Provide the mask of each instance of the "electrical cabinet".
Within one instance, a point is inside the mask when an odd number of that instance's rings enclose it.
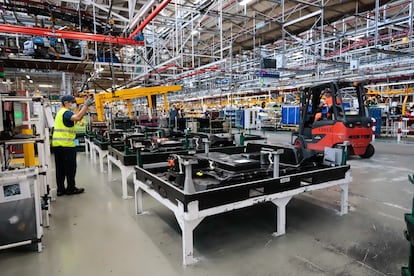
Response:
[[[244,110],[244,129],[256,129],[257,125],[258,115],[259,110],[254,108],[249,108]]]
[[[43,233],[43,229],[41,225],[41,208],[39,192],[38,172],[38,168],[28,168],[24,169],[0,172],[0,249],[4,249],[12,247],[32,244],[36,244],[39,252],[41,251],[41,240]]]

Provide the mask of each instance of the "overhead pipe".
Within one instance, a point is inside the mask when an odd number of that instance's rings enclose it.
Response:
[[[165,8],[171,1],[172,0],[164,0],[160,5],[156,7],[156,8],[135,30],[135,31],[127,38],[132,39],[139,33],[139,31],[143,30],[144,27],[156,16],[161,12],[161,10]]]
[[[159,68],[154,71],[149,72],[146,76],[150,76],[156,74],[157,74],[170,68],[175,67],[175,64],[173,63],[171,63],[163,67]]]
[[[123,37],[119,37],[97,34],[88,33],[71,31],[59,30],[53,30],[45,28],[33,27],[20,26],[16,25],[4,24],[0,24],[0,32],[9,33],[14,33],[48,37],[64,38],[78,40],[83,40],[101,42],[108,43],[130,45],[143,45],[143,42],[137,41],[127,38]]]

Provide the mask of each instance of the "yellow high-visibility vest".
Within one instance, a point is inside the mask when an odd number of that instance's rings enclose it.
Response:
[[[75,126],[71,127],[66,127],[63,122],[63,114],[69,110],[65,108],[61,108],[56,115],[55,120],[55,124],[53,133],[52,138],[52,146],[55,147],[75,147],[75,141],[76,135]]]

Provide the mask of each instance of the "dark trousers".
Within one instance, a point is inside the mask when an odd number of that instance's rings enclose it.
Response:
[[[75,147],[54,147],[55,162],[56,178],[58,192],[64,192],[67,190],[73,190],[75,187],[75,179],[77,163],[76,162],[76,151]],[[67,182],[67,186],[66,190],[64,185],[65,177]]]

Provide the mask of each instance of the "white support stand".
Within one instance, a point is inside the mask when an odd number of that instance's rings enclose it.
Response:
[[[276,205],[277,209],[277,222],[276,231],[272,235],[277,237],[278,236],[284,235],[286,231],[286,206],[289,202],[291,200],[292,196],[286,196],[288,197],[280,198],[272,200],[272,203]]]
[[[91,162],[92,160],[95,164],[96,162],[96,158],[97,150],[95,149],[100,148],[92,142],[91,144],[90,142],[91,147],[90,145],[90,156]]]
[[[104,167],[103,162],[104,158],[108,156],[108,150],[102,150],[100,147],[95,144],[93,146],[93,152],[94,150],[93,157],[95,163],[96,161],[96,156],[95,151],[98,155],[99,160],[100,172],[103,173],[104,171]]]
[[[93,144],[91,140],[88,140],[90,139],[86,137],[84,138],[85,142],[85,152],[88,157],[88,154],[91,159],[93,157],[91,157],[92,155],[92,144]]]
[[[341,216],[347,214],[348,212],[348,198],[349,184],[351,180],[350,181],[339,185],[341,188],[341,203],[340,214]]]
[[[121,172],[122,193],[122,197],[123,199],[127,199],[132,198],[132,196],[128,196],[127,187],[127,180],[130,175],[135,172],[134,165],[128,166],[123,165],[120,160],[115,159],[112,155],[107,155],[108,173],[108,180],[112,182],[112,164],[116,165],[120,170]]]
[[[198,205],[198,201],[193,201],[188,204],[188,210],[186,213],[184,210],[184,205],[179,201],[177,208],[174,213],[182,231],[182,242],[183,264],[188,265],[196,263],[197,259],[193,257],[193,231],[205,217],[198,217],[199,211]]]
[[[199,210],[198,200],[188,203],[187,207],[187,211],[184,211],[184,206],[182,202],[175,204],[168,199],[163,197],[148,185],[136,179],[136,175],[134,174],[135,206],[137,215],[143,213],[142,196],[142,191],[144,191],[172,211],[173,211],[182,231],[183,264],[186,265],[194,264],[198,260],[193,257],[193,231],[204,218],[210,216],[250,206],[269,201],[273,203],[277,206],[277,230],[273,235],[278,237],[286,233],[286,206],[292,197],[305,192],[323,189],[337,186],[341,186],[341,198],[340,215],[345,215],[348,211],[348,186],[352,179],[350,172],[347,172],[344,179],[331,181],[318,184],[304,186],[294,189],[282,192],[250,198],[244,200],[207,209]]]
[[[397,124],[397,131],[396,129],[397,135],[397,143],[400,143],[401,142],[402,126],[402,122],[396,122]]]
[[[408,126],[409,118],[404,117],[403,119],[402,117],[402,135],[403,137],[407,137],[410,131]]]

